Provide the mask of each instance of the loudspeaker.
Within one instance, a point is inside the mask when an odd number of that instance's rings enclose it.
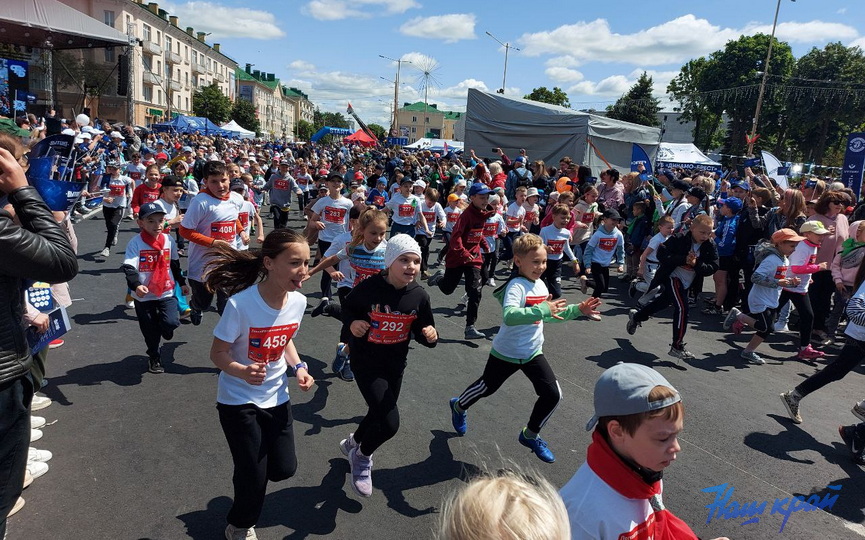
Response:
[[[118,96],[126,96],[129,88],[129,60],[126,54],[118,55],[118,73],[117,82],[118,80],[117,93]]]

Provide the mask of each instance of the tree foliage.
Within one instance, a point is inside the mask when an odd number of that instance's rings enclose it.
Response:
[[[652,77],[643,72],[635,84],[620,98],[612,105],[607,107],[607,117],[653,127],[660,125],[657,114],[660,110],[660,100],[654,97],[652,87],[653,83]]]
[[[324,127],[332,127],[349,128],[349,121],[344,117],[342,113],[326,112],[321,111],[317,107],[314,113],[314,117],[313,126],[316,131]]]
[[[309,141],[312,136],[316,131],[312,123],[302,119],[297,121],[296,127],[296,131],[295,135],[298,140]]]
[[[88,55],[80,56],[72,52],[60,51],[53,51],[54,75],[57,86],[61,88],[73,89],[78,93],[86,93],[91,96],[108,95],[116,95],[117,83],[117,76],[114,64],[93,61]],[[118,54],[121,48],[117,48]]]
[[[382,126],[376,123],[367,124],[370,129],[380,141],[385,139],[388,134],[387,132],[388,130]]]
[[[708,62],[706,58],[702,57],[688,61],[681,69],[679,74],[668,83],[667,92],[671,99],[679,104],[674,110],[681,113],[680,122],[684,123],[693,121],[695,125],[693,132],[694,144],[703,149],[717,148],[721,143],[721,115],[711,108],[705,95],[699,92],[699,81]]]
[[[259,136],[261,132],[260,123],[257,117],[254,105],[250,102],[244,99],[237,99],[231,109],[231,118],[242,127],[248,130],[253,131]]]
[[[566,93],[559,87],[554,87],[551,91],[545,87],[543,85],[542,87],[534,88],[531,93],[523,96],[524,99],[536,101],[560,106],[568,108],[570,107],[569,99]]]
[[[232,112],[232,101],[223,93],[215,82],[210,85],[201,88],[193,94],[192,107],[193,112],[196,116],[208,118],[215,123],[220,124],[224,123],[229,120]]]

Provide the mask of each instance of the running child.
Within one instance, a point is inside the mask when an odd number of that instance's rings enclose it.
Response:
[[[169,175],[162,179],[160,186],[160,198],[155,201],[165,212],[163,233],[170,235],[172,228],[177,229],[181,222],[183,216],[179,213],[178,202],[184,191],[180,178],[172,175]],[[187,320],[191,315],[191,309],[183,292],[179,283],[175,283],[174,292],[175,298],[177,299],[180,319]],[[180,248],[178,242],[177,247],[178,255],[180,255]]]
[[[574,267],[575,274],[579,275],[580,265],[570,246],[571,232],[565,227],[571,217],[571,210],[564,204],[558,204],[552,209],[553,223],[542,228],[539,235],[546,249],[547,255],[546,267],[541,277],[554,301],[562,296],[561,288],[562,260],[565,255]]]
[[[526,194],[526,199],[523,205],[525,212],[523,220],[523,224],[527,226],[527,231],[537,235],[541,228],[540,222],[541,218],[541,209],[539,205],[540,198],[540,194],[537,188],[533,187],[529,187]]]
[[[415,235],[415,239],[421,247],[421,277],[425,279],[429,278],[428,267],[429,247],[432,240],[435,235],[436,227],[441,228],[445,226],[446,214],[438,201],[439,193],[437,189],[433,188],[427,188],[423,195],[424,201],[420,209],[429,230],[422,229],[419,221]]]
[[[422,203],[420,198],[412,193],[413,182],[410,176],[404,176],[399,185],[399,191],[395,193],[385,205],[388,210],[392,213],[391,238],[398,234],[406,234],[414,238],[418,229],[428,232],[428,225],[420,209]]]
[[[209,161],[203,166],[204,188],[193,199],[180,224],[180,234],[190,242],[187,273],[192,294],[190,305],[192,312],[190,318],[193,325],[200,325],[204,311],[210,308],[215,293],[205,285],[207,271],[206,266],[212,256],[212,248],[222,246],[233,247],[240,226],[239,215],[243,202],[243,196],[230,191],[230,184],[225,165],[218,161]],[[228,297],[223,290],[215,290],[217,310],[221,316]],[[240,232],[241,236],[245,236],[246,232]]]
[[[251,236],[254,222],[257,235],[257,241],[259,245],[263,243],[265,236],[263,229],[263,222],[255,205],[251,200],[252,194],[241,177],[241,179],[231,179],[230,186],[231,191],[240,194],[244,199],[238,214],[239,225],[238,232],[235,242],[235,248],[242,251],[249,249]],[[242,238],[247,238],[246,243]]]
[[[305,238],[294,230],[276,229],[267,235],[259,252],[234,250],[228,243],[217,244],[207,277],[207,285],[210,289],[227,291],[230,295],[222,317],[214,328],[210,359],[220,370],[217,391],[217,409],[220,421],[233,461],[233,503],[227,515],[226,540],[256,539],[254,528],[261,514],[268,481],[276,482],[292,477],[297,467],[287,371],[290,366],[302,391],[308,391],[315,384],[306,364],[300,360],[293,338],[298,331],[306,305],[306,298],[299,291],[307,271],[310,252]]]
[[[380,210],[384,210],[386,205],[390,198],[387,192],[387,177],[381,176],[377,181],[375,186],[369,193],[366,200],[367,206],[373,206]]]
[[[163,233],[166,214],[162,206],[156,203],[147,203],[139,207],[137,224],[142,232],[132,238],[127,245],[122,269],[125,274],[128,288],[133,292],[134,306],[140,329],[147,347],[148,371],[155,374],[164,373],[160,355],[160,339],[172,340],[175,329],[180,325],[177,301],[174,297],[175,282],[181,286],[182,294],[190,294],[181,270],[175,243],[169,235]]]
[[[390,239],[385,250],[384,271],[359,283],[345,299],[343,306],[343,321],[352,334],[352,363],[356,383],[369,408],[355,432],[340,442],[340,449],[348,458],[351,470],[351,486],[357,494],[368,498],[372,493],[372,456],[381,445],[396,435],[399,425],[399,413],[397,405],[411,337],[426,347],[435,347],[438,338],[428,294],[415,280],[420,269],[420,247],[410,235],[398,234]]]
[[[600,302],[598,298],[590,298],[577,305],[568,305],[565,299],[552,300],[541,277],[546,268],[548,253],[542,240],[538,235],[526,234],[514,241],[514,263],[518,271],[493,293],[503,308],[503,322],[492,343],[492,349],[481,377],[466,388],[461,395],[450,400],[451,419],[455,431],[461,436],[467,432],[467,410],[479,400],[495,393],[510,376],[521,370],[531,382],[538,397],[533,408],[527,424],[518,434],[518,441],[532,451],[540,460],[550,463],[555,461],[554,455],[539,433],[561,401],[561,389],[542,349],[544,322],[562,322],[574,319],[580,315],[599,315],[596,309]]]
[[[274,229],[286,228],[290,210],[292,193],[296,194],[300,200],[304,198],[304,192],[298,185],[296,181],[289,173],[289,165],[288,161],[281,161],[277,172],[270,177],[261,189],[269,194],[269,200],[274,218]]]
[[[106,226],[106,237],[104,248],[100,253],[101,257],[106,258],[110,256],[111,247],[117,244],[117,238],[119,225],[133,192],[134,181],[127,176],[120,175],[119,163],[113,161],[106,163],[106,177],[103,181],[102,187],[109,192],[103,199],[102,211]]]
[[[665,241],[673,234],[674,224],[672,217],[668,216],[661,216],[657,223],[658,225],[658,233],[651,238],[646,248],[641,254],[637,276],[637,280],[632,281],[629,287],[629,294],[633,299],[636,295],[636,292],[641,292],[645,294],[649,289],[649,285],[652,281],[660,263],[657,259],[657,253],[660,245]],[[638,302],[639,305],[645,305],[649,299],[643,296]]]
[[[326,177],[325,185],[329,194],[318,197],[312,208],[312,214],[310,218],[310,225],[318,229],[318,259],[322,258],[336,236],[343,233],[348,232],[349,212],[353,205],[350,200],[342,196],[343,178],[338,174],[332,173]],[[330,276],[326,271],[322,276],[320,281],[321,295],[320,305],[328,303],[332,293]]]
[[[745,326],[749,326],[757,331],[740,356],[752,364],[761,365],[766,361],[755,352],[758,346],[772,333],[783,287],[797,287],[803,281],[798,276],[788,277],[788,271],[790,264],[788,257],[795,251],[798,243],[806,239],[791,229],[780,229],[771,236],[771,244],[761,243],[755,250],[755,268],[752,278],[753,286],[748,296],[748,305],[751,311],[747,314],[734,307],[730,311],[723,323],[724,330],[731,330],[735,334],[741,333]]]
[[[583,257],[583,262],[587,266],[586,272],[594,277],[593,290],[592,296],[598,298],[608,290],[610,277],[609,272],[610,267],[615,265],[620,275],[624,270],[624,237],[617,225],[621,222],[621,217],[616,209],[606,209],[602,215],[601,226],[597,229],[588,242]],[[585,295],[586,282],[581,280],[581,287]]]
[[[453,229],[458,220],[462,210],[460,206],[461,199],[454,193],[450,193],[447,198],[447,206],[444,210],[446,218],[442,234],[442,238],[443,246],[437,256],[437,264],[443,260],[449,249],[449,243]]]
[[[518,186],[515,191],[515,199],[508,206],[505,217],[507,232],[502,242],[501,260],[506,263],[506,267],[509,271],[512,266],[513,253],[512,248],[513,241],[524,232],[528,232],[528,228],[524,224],[526,210],[524,206],[526,201],[528,191],[526,186]]]
[[[484,223],[483,231],[484,241],[486,245],[486,250],[483,254],[481,272],[482,283],[488,286],[492,287],[496,286],[494,277],[498,259],[499,238],[505,235],[506,230],[506,226],[502,215],[495,211]],[[500,200],[500,196],[496,194],[491,194],[489,199],[491,207],[496,208]]]
[[[719,269],[713,276],[715,287],[715,302],[702,310],[703,314],[716,315],[721,315],[726,297],[728,293],[728,272],[736,269],[734,258],[736,250],[736,239],[742,205],[742,201],[734,197],[718,200],[717,204],[719,208],[715,231],[716,246],[719,254]]]
[[[708,215],[700,215],[693,219],[689,232],[676,236],[672,236],[658,246],[657,257],[659,266],[649,286],[649,290],[646,294],[652,299],[637,309],[630,309],[627,327],[628,334],[634,335],[638,327],[656,313],[673,304],[673,339],[668,355],[680,359],[695,359],[694,355],[685,348],[684,338],[687,330],[688,312],[688,304],[687,291],[697,276],[709,276],[718,270],[718,258],[716,246],[711,240],[713,233],[713,221]]]
[[[131,205],[133,217],[138,218],[138,210],[140,206],[147,203],[154,202],[159,198],[161,193],[160,186],[162,175],[159,169],[156,165],[151,165],[146,168],[144,182],[134,189],[131,201]]]

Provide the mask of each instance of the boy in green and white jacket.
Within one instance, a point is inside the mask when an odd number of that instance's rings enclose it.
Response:
[[[600,299],[590,298],[578,305],[568,305],[565,299],[552,300],[546,285],[540,278],[546,268],[547,251],[540,237],[533,234],[526,234],[516,238],[513,245],[514,259],[518,272],[493,294],[503,305],[503,323],[493,341],[491,352],[481,377],[465,389],[461,396],[449,400],[453,427],[460,436],[467,432],[466,410],[479,400],[496,392],[509,377],[518,371],[522,371],[532,383],[538,396],[526,427],[519,433],[519,442],[530,449],[543,461],[552,463],[556,458],[538,434],[561,400],[561,389],[551,368],[542,351],[544,322],[561,322],[574,319],[581,313],[587,316],[597,316]]]

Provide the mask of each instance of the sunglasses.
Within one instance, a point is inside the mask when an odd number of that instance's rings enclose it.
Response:
[[[844,204],[845,201],[833,199],[832,200],[828,200],[828,203],[833,204],[840,204],[838,205]]]

